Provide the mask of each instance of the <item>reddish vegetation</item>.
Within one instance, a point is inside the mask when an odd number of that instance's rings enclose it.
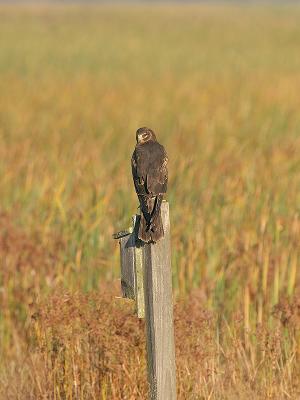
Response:
[[[296,331],[300,331],[300,294],[296,294],[290,302],[287,298],[283,298],[274,308],[274,315],[279,318],[282,324],[286,327]]]
[[[69,292],[56,282],[58,272],[54,269],[63,245],[52,239],[46,244],[41,243],[36,236],[29,237],[11,224],[7,216],[1,215],[0,249],[3,284],[1,291],[1,307],[5,319],[1,352],[7,361],[1,374],[0,399],[7,399],[133,399],[143,399],[147,397],[146,365],[144,321],[138,320],[134,315],[132,302],[116,298],[119,294],[118,281],[112,285],[102,284],[97,292],[85,294],[81,291]],[[244,332],[243,315],[237,315],[230,327],[224,318],[215,314],[206,307],[205,295],[200,289],[192,292],[188,298],[177,302],[174,310],[176,344],[178,399],[246,399],[250,398],[263,399],[269,398],[281,400],[284,392],[299,397],[299,364],[297,368],[297,331],[299,327],[299,296],[290,301],[285,300],[274,309],[275,316],[281,319],[282,324],[273,327],[259,326],[255,332]],[[48,287],[48,293],[41,295],[40,289],[45,281]],[[287,334],[292,340],[286,340]]]

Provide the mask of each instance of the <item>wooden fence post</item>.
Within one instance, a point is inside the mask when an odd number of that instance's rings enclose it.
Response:
[[[150,386],[150,396],[151,400],[176,400],[176,380],[175,357],[174,339],[173,316],[172,287],[171,260],[170,237],[169,206],[167,202],[163,202],[161,208],[161,212],[164,230],[164,238],[154,244],[144,244],[144,276],[145,306],[147,345],[148,371],[148,379]]]
[[[154,400],[176,400],[176,376],[173,315],[171,258],[170,237],[169,204],[163,200],[161,207],[161,212],[164,230],[164,237],[155,244],[146,244],[137,239],[140,216],[134,216],[133,221],[133,228],[115,234],[114,238],[120,240],[121,262],[121,284],[123,296],[135,300],[138,318],[146,318],[147,353],[148,378],[149,386],[149,399]]]

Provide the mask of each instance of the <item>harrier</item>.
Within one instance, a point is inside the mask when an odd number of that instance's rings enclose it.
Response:
[[[155,133],[150,128],[142,127],[136,131],[136,144],[131,161],[133,180],[140,204],[141,213],[141,217],[138,235],[139,239],[147,243],[151,242],[155,243],[164,236],[161,214],[160,210],[163,197],[167,190],[168,174],[167,168],[168,158],[165,150],[163,146],[157,142]]]

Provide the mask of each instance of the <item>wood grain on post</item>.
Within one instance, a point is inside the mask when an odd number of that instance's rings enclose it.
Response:
[[[120,249],[121,281],[122,297],[135,300],[136,307],[136,311],[138,318],[145,318],[144,292],[143,271],[143,250],[142,243],[137,239],[140,216],[136,214],[133,218],[133,226],[126,230],[124,230],[113,235],[113,239],[119,239]]]
[[[176,380],[175,357],[174,338],[173,315],[172,288],[171,259],[170,238],[169,205],[164,200],[161,207],[161,212],[164,230],[164,238],[154,244],[145,244],[143,248],[144,268],[145,313],[146,322],[147,344],[148,370],[148,378],[150,389],[150,396],[151,400],[176,400]]]
[[[121,285],[122,293],[123,297],[135,300],[135,278],[134,269],[135,245],[134,235],[132,233],[132,229],[128,229],[130,230],[120,232],[114,236],[117,239],[119,239],[120,246],[121,264]]]
[[[145,306],[144,295],[143,262],[143,248],[141,243],[138,238],[138,231],[140,220],[140,216],[136,215],[133,219],[133,224],[134,230],[133,232],[135,244],[134,251],[134,262],[135,284],[135,292],[136,310],[137,316],[141,319],[145,317]]]

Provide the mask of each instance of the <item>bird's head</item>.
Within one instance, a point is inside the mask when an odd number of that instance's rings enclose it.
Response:
[[[136,141],[138,144],[142,144],[151,140],[156,141],[156,137],[154,131],[146,127],[141,127],[143,128],[139,128],[136,133]]]

